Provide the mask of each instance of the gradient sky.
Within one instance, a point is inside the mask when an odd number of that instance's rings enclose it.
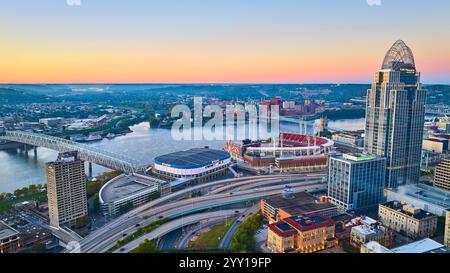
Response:
[[[397,39],[403,39],[413,50],[418,68],[422,73],[422,81],[426,83],[450,83],[450,0],[382,0],[381,6],[369,6],[366,0],[82,0],[82,6],[69,6],[65,0],[0,0],[0,83],[84,83],[109,82],[181,83],[210,82],[313,83],[320,82],[359,83],[372,81],[376,70],[380,68],[385,53]]]

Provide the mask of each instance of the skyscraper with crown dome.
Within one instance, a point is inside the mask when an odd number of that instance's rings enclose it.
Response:
[[[418,183],[420,175],[420,166],[424,120],[425,113],[426,91],[422,89],[419,72],[417,72],[414,57],[412,51],[403,41],[398,40],[389,50],[386,54],[381,70],[376,73],[372,88],[367,91],[366,107],[365,146],[365,153],[376,154],[387,158],[386,187],[395,189],[398,185]]]

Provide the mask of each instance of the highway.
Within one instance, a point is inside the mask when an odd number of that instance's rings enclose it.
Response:
[[[93,243],[97,242],[99,237],[104,237],[103,235],[106,233],[110,234],[111,230],[116,229],[119,227],[124,227],[124,223],[129,223],[133,222],[132,219],[134,220],[137,225],[139,219],[134,219],[135,216],[144,211],[156,206],[170,201],[184,196],[184,195],[200,190],[222,185],[244,181],[256,181],[254,182],[275,178],[283,179],[287,176],[279,175],[271,175],[269,176],[247,177],[239,178],[227,179],[203,184],[192,187],[164,196],[146,204],[132,210],[118,217],[107,224],[101,228],[96,230],[83,239],[80,243],[83,248],[87,248]]]
[[[227,231],[219,245],[219,248],[225,249],[229,249],[231,245],[231,241],[233,236],[240,224],[246,220],[248,218],[256,213],[260,209],[259,204],[245,210],[240,216],[242,216],[235,220]]]
[[[259,182],[257,181],[253,181],[249,182],[249,181],[240,182],[214,189],[206,195],[211,195],[229,191],[236,191],[245,190],[253,188],[266,186],[284,183],[288,183],[292,184],[297,183],[303,183],[307,181],[317,180],[319,183],[324,176],[323,174],[309,174],[305,177],[299,178],[284,177],[286,178],[282,180],[278,179],[267,179],[263,181]]]
[[[276,178],[282,181],[298,178],[307,177],[307,175],[303,174],[301,175],[287,176],[273,175],[275,176],[254,177],[250,177],[235,179],[229,179],[200,185],[177,192],[148,203],[125,214],[112,221],[103,227],[95,231],[85,238],[80,242],[82,252],[95,252],[107,249],[117,241],[121,239],[125,233],[130,234],[137,231],[137,224],[143,225],[155,221],[161,217],[175,217],[184,214],[188,211],[193,212],[195,209],[200,210],[210,207],[214,207],[223,206],[230,203],[240,202],[278,193],[283,185],[279,186],[266,188],[258,191],[252,190],[250,192],[246,191],[234,195],[228,194],[219,194],[178,201],[156,207],[189,192],[197,191],[204,188],[209,188],[214,186],[225,185],[234,182],[241,182],[258,183],[268,179]],[[317,179],[314,175],[310,180]],[[272,193],[268,191],[272,189]]]
[[[204,213],[197,214],[181,218],[175,220],[165,224],[157,228],[153,231],[129,243],[118,250],[114,251],[114,253],[127,253],[139,246],[143,242],[147,239],[151,240],[159,238],[177,229],[200,222],[206,220],[215,221],[213,220],[221,219],[238,215],[240,211],[238,209],[238,213],[236,213],[236,210],[223,210],[219,211]]]
[[[205,223],[200,223],[191,229],[186,230],[185,233],[181,234],[179,241],[177,241],[173,248],[174,249],[184,249],[188,248],[189,243],[193,238],[196,235],[203,230],[207,228],[211,228],[216,225],[224,222],[224,220],[218,220],[216,221],[209,221]]]
[[[179,201],[149,210],[142,214],[140,220],[131,219],[130,222],[125,223],[110,232],[99,238],[86,248],[86,244],[81,248],[82,252],[94,253],[105,252],[110,248],[125,235],[131,234],[137,231],[135,224],[139,223],[142,227],[163,218],[173,218],[208,209],[216,208],[232,204],[241,203],[247,201],[258,200],[263,197],[279,194],[284,185],[279,185],[258,189],[253,189],[241,192],[231,195],[228,193],[202,197]],[[302,185],[292,185],[295,192],[306,191],[313,191],[325,189],[325,184],[314,182],[306,182]]]

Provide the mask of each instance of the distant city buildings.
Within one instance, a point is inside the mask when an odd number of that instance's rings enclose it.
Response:
[[[425,139],[423,141],[423,150],[436,153],[441,153],[439,154],[445,153],[449,151],[449,140],[444,138],[432,137],[431,138]]]
[[[314,215],[302,216],[293,216],[279,221],[268,225],[268,230],[267,248],[272,252],[279,253],[311,253],[323,250],[337,246],[337,241],[335,237],[335,223],[328,217],[318,214],[312,214]]]
[[[47,187],[50,225],[56,227],[67,225],[75,225],[77,219],[87,216],[88,213],[87,206],[86,179],[84,165],[84,161],[79,159],[77,152],[59,153],[57,160],[46,164]]]
[[[331,202],[343,210],[359,209],[377,205],[383,198],[384,181],[385,175],[386,159],[375,155],[355,154],[346,154],[342,155],[330,156],[328,180],[328,196]]]
[[[436,167],[434,176],[433,185],[435,187],[450,191],[450,159],[445,159]]]
[[[402,41],[397,41],[386,54],[381,70],[376,73],[375,82],[367,93],[366,118],[366,129],[365,152],[372,154],[376,154],[387,158],[386,186],[392,188],[405,184],[415,183],[419,182],[421,156],[425,109],[426,91],[421,89],[420,74],[416,69],[413,53],[409,47]]]
[[[62,127],[65,123],[65,119],[60,117],[56,118],[47,118],[41,119],[40,118],[39,123],[44,125],[48,127]]]
[[[335,142],[339,142],[352,145],[352,146],[359,147],[363,147],[364,145],[364,139],[362,136],[362,132],[343,132],[341,133],[333,134],[332,138]]]
[[[409,204],[403,204],[398,201],[391,201],[379,205],[379,220],[383,225],[411,238],[418,239],[431,237],[435,235],[437,227],[438,216],[428,212]]]

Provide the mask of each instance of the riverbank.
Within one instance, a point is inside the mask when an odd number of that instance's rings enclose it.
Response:
[[[143,122],[130,127],[131,133],[111,139],[106,138],[96,142],[86,143],[100,149],[132,157],[140,162],[144,165],[150,164],[158,156],[169,153],[201,147],[208,146],[213,149],[223,149],[224,145],[224,141],[216,140],[210,141],[206,140],[194,141],[182,140],[180,141],[173,139],[171,130],[154,128],[147,122]],[[8,166],[8,168],[0,168],[0,192],[12,192],[18,188],[25,187],[32,184],[41,184],[45,183],[45,163],[56,160],[57,152],[39,147],[37,151],[37,157],[35,158],[33,153],[27,154],[19,148],[16,149],[0,151],[0,162],[2,162],[2,166]],[[329,127],[335,129],[357,130],[364,129],[365,119],[344,119],[329,122]],[[298,124],[282,124],[281,130],[285,131],[298,132],[301,130]],[[94,176],[110,171],[102,166],[93,165],[93,172]]]

